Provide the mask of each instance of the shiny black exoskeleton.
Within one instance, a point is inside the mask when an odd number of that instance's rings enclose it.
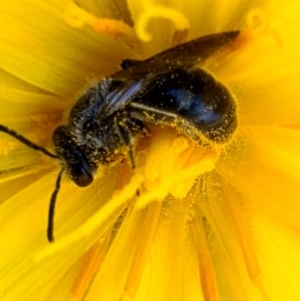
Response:
[[[120,156],[128,155],[131,162],[134,167],[134,140],[148,132],[147,124],[174,126],[179,131],[202,144],[220,144],[228,141],[237,126],[236,113],[236,104],[226,87],[219,83],[207,72],[196,67],[214,53],[234,40],[238,35],[239,31],[234,31],[206,36],[170,49],[144,61],[124,60],[121,64],[122,70],[104,79],[87,90],[80,98],[71,111],[67,123],[54,131],[53,138],[56,154],[53,154],[43,147],[36,144],[12,129],[0,124],[0,131],[10,135],[29,147],[61,162],[63,166],[57,178],[55,188],[51,196],[48,215],[47,237],[49,242],[54,241],[54,221],[55,205],[63,173],[66,172],[77,185],[83,187],[92,183],[98,164],[107,164],[117,161]]]
[[[124,60],[121,65],[122,70],[104,79],[87,90],[77,102],[71,111],[67,124],[59,127],[54,131],[53,139],[57,155],[62,162],[64,168],[76,184],[83,187],[91,184],[98,165],[113,162],[121,155],[128,154],[134,167],[133,147],[135,138],[147,132],[147,124],[156,124],[172,126],[189,137],[203,143],[223,143],[227,141],[235,130],[237,125],[236,114],[236,103],[225,86],[218,82],[206,71],[199,69],[196,65],[201,63],[215,52],[234,40],[240,32],[234,31],[206,36],[170,49],[144,61]]]

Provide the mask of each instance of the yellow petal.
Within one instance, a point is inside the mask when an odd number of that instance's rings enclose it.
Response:
[[[233,54],[230,60],[215,71],[218,77],[225,79],[228,84],[234,91],[238,101],[240,121],[241,125],[258,124],[291,124],[299,121],[300,107],[298,100],[299,96],[298,79],[300,79],[300,72],[296,62],[300,59],[299,40],[294,38],[298,33],[300,18],[289,19],[273,28],[268,27],[255,33],[251,36],[246,37],[244,44],[241,41],[240,49]]]
[[[259,255],[259,265],[261,270],[262,280],[268,293],[270,300],[279,301],[285,299],[297,299],[300,294],[300,290],[298,284],[298,280],[300,276],[299,255],[300,250],[299,237],[299,230],[296,231],[292,228],[288,226],[279,219],[271,217],[262,213],[257,213],[254,219],[253,226],[253,230],[256,234],[254,240],[254,245]]]
[[[10,171],[9,181],[1,183],[3,189],[11,189],[3,198],[0,219],[0,234],[2,241],[0,275],[1,280],[0,295],[2,300],[132,300],[188,300],[218,301],[223,300],[298,300],[299,213],[299,136],[298,75],[299,48],[297,40],[299,5],[295,0],[285,3],[274,1],[265,7],[255,1],[229,1],[216,5],[208,1],[128,2],[132,19],[125,3],[118,0],[112,2],[76,1],[85,21],[76,28],[66,21],[66,8],[70,1],[42,3],[26,0],[22,5],[5,1],[0,4],[3,14],[0,41],[2,51],[0,63],[6,74],[0,74],[5,84],[0,87],[3,100],[2,120],[44,145],[50,144],[51,132],[61,120],[61,112],[68,110],[57,95],[70,95],[84,87],[86,81],[115,71],[121,59],[128,57],[147,56],[170,46],[182,15],[189,25],[188,39],[208,33],[219,32],[238,28],[242,30],[241,38],[226,60],[212,69],[220,81],[228,85],[238,101],[239,115],[239,128],[232,141],[223,147],[218,161],[220,149],[196,152],[191,142],[165,129],[151,131],[150,144],[138,155],[142,168],[136,168],[134,177],[126,164],[101,170],[94,185],[82,190],[64,178],[57,202],[54,233],[57,241],[49,246],[46,240],[47,211],[58,168],[55,163],[45,160],[1,134],[1,170]],[[121,35],[108,37],[106,33],[125,33],[128,26],[139,26],[138,21],[147,8],[155,9],[162,8],[171,13],[169,20],[165,20],[165,15],[149,13],[146,26],[154,36],[151,42],[141,44],[142,54],[133,52],[139,48],[125,41]],[[98,33],[88,20],[99,20]],[[125,10],[124,19],[114,20]]]
[[[2,262],[1,267],[1,289],[0,294],[2,300],[12,300],[23,299],[27,300],[45,298],[53,293],[64,276],[90,247],[95,240],[95,232],[74,246],[63,249],[37,264],[36,256],[41,248],[50,247],[46,237],[47,215],[50,197],[54,189],[56,173],[49,173],[4,203],[1,208],[1,234],[5,248],[1,249]],[[106,198],[115,188],[115,173],[112,171],[111,185],[103,185],[101,181],[90,189],[79,189],[72,183],[63,181],[57,202],[57,207],[55,219],[54,235],[58,238],[63,234],[68,233],[81,224],[100,206],[104,203]],[[69,294],[76,274],[74,272],[69,280]],[[101,200],[91,197],[99,193],[99,186],[101,190]],[[30,200],[29,205],[26,201]]]
[[[299,148],[300,138],[298,130],[276,127],[252,127],[244,131],[244,135],[237,139],[228,152],[219,162],[217,169],[223,176],[229,182],[246,196],[251,199],[252,205],[256,209],[264,210],[293,225],[299,229],[299,222],[298,213],[300,209],[298,199],[300,193],[298,184],[299,180],[300,161],[299,160]],[[230,165],[228,165],[228,160],[230,160]]]
[[[64,20],[64,13],[67,7],[66,2],[54,0],[42,3],[31,0],[27,0],[21,4],[8,1],[1,1],[0,5],[1,15],[0,26],[6,29],[0,32],[1,61],[1,68],[25,81],[45,90],[61,95],[72,94],[82,89],[91,78],[101,78],[105,74],[111,74],[123,57],[133,57],[131,50],[121,41],[97,33],[87,28],[76,29],[68,25]],[[114,49],[113,55],[111,49]]]

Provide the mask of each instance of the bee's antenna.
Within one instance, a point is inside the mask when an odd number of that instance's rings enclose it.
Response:
[[[61,169],[56,181],[56,185],[55,189],[52,194],[49,207],[48,216],[48,221],[47,236],[48,240],[50,243],[54,241],[54,234],[53,236],[54,224],[55,207],[58,191],[59,193],[62,175],[64,171],[64,169]]]
[[[58,159],[57,158],[59,157],[57,155],[53,154],[44,148],[32,142],[26,138],[15,131],[6,127],[6,126],[0,124],[0,131],[10,135],[11,136],[15,138],[27,146],[35,150],[39,151],[52,158]]]
[[[62,175],[65,169],[61,169],[56,181],[56,185],[55,189],[52,194],[49,207],[48,220],[48,226],[47,233],[48,241],[53,243],[54,239],[53,233],[54,223],[55,205],[58,192],[59,192]],[[39,151],[48,156],[52,158],[58,159],[59,157],[57,155],[53,154],[46,149],[32,142],[20,134],[13,130],[5,126],[0,124],[0,132],[4,132],[4,133],[8,134],[21,142],[25,145],[35,150]]]

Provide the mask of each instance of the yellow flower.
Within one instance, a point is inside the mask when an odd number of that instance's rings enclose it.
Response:
[[[209,71],[230,89],[237,101],[239,125],[233,139],[220,150],[208,152],[170,129],[153,129],[151,139],[137,156],[143,163],[133,172],[126,162],[110,167],[101,167],[96,182],[86,188],[78,188],[69,179],[63,179],[56,206],[55,227],[56,242],[50,245],[45,238],[49,201],[59,169],[58,163],[37,153],[5,134],[1,134],[0,163],[1,176],[0,239],[0,300],[7,300],[221,300],[298,300],[300,296],[299,226],[300,168],[300,104],[299,69],[300,53],[299,37],[300,7],[296,1],[258,3],[248,0],[213,3],[209,1],[87,1],[43,1],[26,0],[21,2],[2,0],[0,4],[0,65],[0,90],[1,100],[0,123],[14,129],[38,144],[52,149],[51,133],[64,120],[78,95],[92,83],[118,70],[120,61],[125,58],[144,58],[170,47],[172,43],[213,33],[241,29],[241,38],[227,58],[210,62]],[[143,186],[140,197],[135,192]]]

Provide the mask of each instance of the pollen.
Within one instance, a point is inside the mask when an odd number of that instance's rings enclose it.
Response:
[[[153,137],[151,140],[151,145],[148,150],[144,171],[144,186],[145,190],[138,201],[138,207],[143,206],[152,201],[161,201],[169,194],[178,199],[186,197],[198,177],[214,169],[218,156],[219,152],[211,146],[202,146],[195,141],[179,135],[174,128],[165,128],[162,130],[153,131]]]
[[[190,27],[189,20],[180,12],[174,9],[158,5],[148,4],[144,9],[144,10],[139,16],[136,22],[136,26],[135,27],[138,38],[146,42],[150,41],[153,38],[147,29],[147,26],[151,19],[159,18],[163,18],[169,20],[174,24],[176,36],[182,36],[180,35],[187,36],[185,34]],[[179,35],[179,32],[184,33]]]
[[[110,36],[115,37],[133,37],[134,33],[133,29],[121,21],[110,19],[97,19],[91,24],[90,24],[93,29],[98,32],[104,33]]]
[[[87,25],[97,32],[113,37],[134,37],[134,32],[132,28],[123,22],[118,20],[102,18],[99,18],[94,15],[89,13],[72,2],[70,2],[67,6],[65,13],[65,19],[66,23],[73,27],[78,28],[82,27],[85,25]]]

